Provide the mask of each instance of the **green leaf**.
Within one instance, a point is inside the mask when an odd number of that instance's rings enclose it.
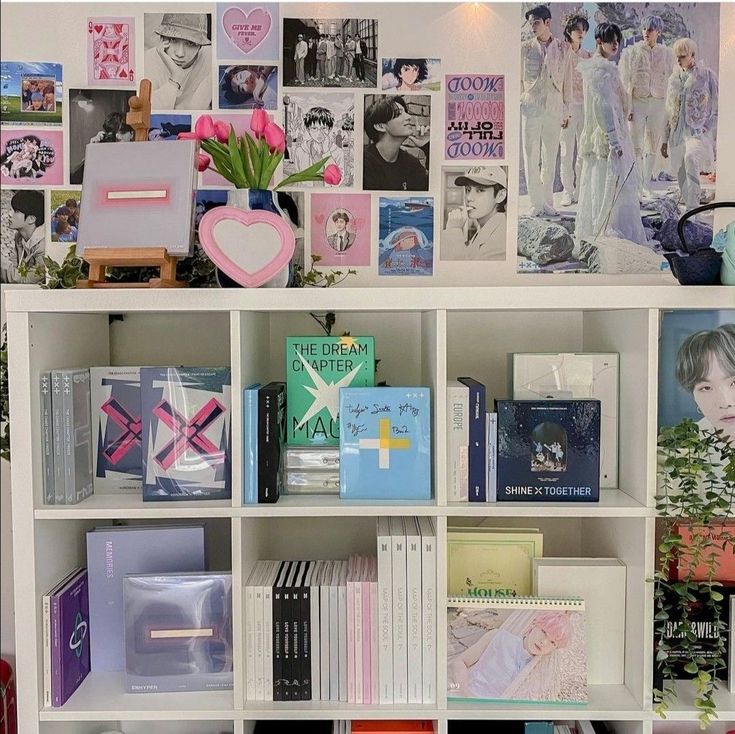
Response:
[[[245,133],[239,140],[240,157],[243,162],[243,165],[246,178],[248,182],[248,188],[255,188],[255,181],[249,149],[247,143],[248,136]]]
[[[699,668],[698,668],[697,664],[691,661],[684,666],[684,670],[688,673],[695,675],[699,672]]]
[[[232,167],[233,173],[235,177],[235,185],[239,188],[247,188],[248,184],[243,165],[235,132],[233,125],[230,125],[230,129],[228,141],[229,157]]]
[[[257,184],[260,178],[260,162],[259,151],[257,143],[249,134],[245,133],[244,136],[249,153],[252,167],[253,179],[253,187],[257,187]]]

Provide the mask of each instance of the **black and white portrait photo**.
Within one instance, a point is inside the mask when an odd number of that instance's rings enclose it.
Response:
[[[128,109],[128,100],[133,95],[132,91],[109,89],[69,89],[69,128],[70,184],[81,185],[83,181],[85,153],[87,144],[123,142],[134,142],[135,130],[125,122]]]
[[[2,237],[0,241],[0,281],[4,284],[33,284],[43,282],[43,258],[46,248],[46,230],[45,223],[46,213],[45,192],[41,190],[16,190],[5,188],[0,193],[0,214]]]
[[[212,70],[211,15],[204,13],[175,13],[155,14],[145,13],[144,40],[145,49],[144,64],[145,76],[152,82],[152,108],[160,110],[206,110],[212,108]]]
[[[440,243],[440,259],[447,260],[503,261],[506,257],[507,166],[442,166],[442,225]]]
[[[378,75],[378,21],[371,19],[319,19],[285,18],[283,25],[283,60],[284,86],[340,87],[358,87],[375,88]]]
[[[366,94],[364,100],[363,188],[367,190],[400,191],[429,191],[431,97],[425,95]]]

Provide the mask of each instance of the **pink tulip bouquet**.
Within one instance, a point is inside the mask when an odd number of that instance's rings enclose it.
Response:
[[[178,139],[197,139],[204,153],[199,153],[198,168],[200,172],[208,169],[215,171],[240,189],[269,189],[271,180],[284,155],[286,144],[284,131],[263,109],[257,109],[253,111],[250,127],[253,134],[245,133],[238,138],[232,126],[221,120],[214,120],[209,114],[198,117],[194,132],[178,134]],[[321,181],[336,186],[342,179],[342,173],[336,164],[326,165],[330,158],[326,157],[302,171],[292,174],[274,186],[272,190],[303,182]]]

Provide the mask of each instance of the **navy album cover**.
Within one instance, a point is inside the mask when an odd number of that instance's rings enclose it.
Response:
[[[497,501],[599,501],[601,403],[597,400],[579,399],[565,401],[499,400],[495,402],[498,419],[498,450],[497,462],[498,480]]]

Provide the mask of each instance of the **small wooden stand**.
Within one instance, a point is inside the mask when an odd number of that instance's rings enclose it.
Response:
[[[188,287],[188,283],[176,279],[177,258],[168,254],[165,247],[119,248],[87,247],[82,257],[90,266],[89,279],[77,281],[76,288],[179,288]],[[147,141],[151,112],[151,82],[147,79],[141,79],[139,95],[132,96],[129,100],[129,111],[126,116],[126,123],[135,129],[135,142]],[[106,267],[152,267],[160,267],[160,277],[144,282],[121,283],[106,281]]]

